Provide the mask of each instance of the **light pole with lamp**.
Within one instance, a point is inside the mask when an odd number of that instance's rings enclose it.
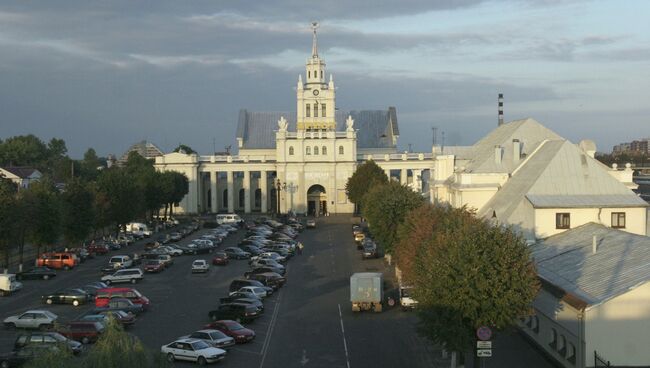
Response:
[[[277,204],[276,211],[277,215],[281,215],[281,207],[280,209],[281,200],[280,195],[281,197],[281,191],[286,189],[287,186],[286,183],[282,183],[280,179],[278,178],[275,183],[276,189]]]

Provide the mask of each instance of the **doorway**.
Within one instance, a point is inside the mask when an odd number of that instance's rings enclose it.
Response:
[[[324,216],[327,212],[327,196],[324,186],[316,184],[311,186],[307,191],[308,215],[313,216]]]

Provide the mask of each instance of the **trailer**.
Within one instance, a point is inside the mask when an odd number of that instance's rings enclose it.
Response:
[[[356,273],[351,276],[350,281],[350,298],[352,305],[352,311],[357,312],[367,310],[377,312],[381,312],[383,308],[383,273],[367,273]]]

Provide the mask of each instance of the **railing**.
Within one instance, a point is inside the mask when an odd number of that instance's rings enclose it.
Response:
[[[601,367],[612,367],[611,363],[601,356],[595,351],[594,352],[594,367],[598,368]]]
[[[412,160],[410,161],[421,160],[429,160],[433,158],[433,153],[393,153],[391,154],[358,154],[358,160],[369,160],[371,159],[377,161],[405,161]]]
[[[244,156],[236,155],[230,155],[232,156],[224,155],[217,155],[213,156],[207,155],[199,156],[199,162],[210,163],[227,163],[258,162],[275,162],[275,157],[271,156],[261,155],[242,155]]]

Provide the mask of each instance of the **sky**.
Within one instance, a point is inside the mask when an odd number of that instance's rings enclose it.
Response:
[[[238,112],[242,107],[254,111],[295,111],[297,78],[311,52],[311,21],[319,21],[319,53],[337,85],[337,108],[342,110],[397,109],[400,132],[399,150],[431,151],[432,127],[437,127],[439,143],[444,132],[445,145],[471,145],[497,126],[497,93],[505,94],[505,121],[531,117],[573,142],[592,138],[601,152],[608,152],[614,144],[650,136],[650,1],[521,0],[486,1],[480,0],[332,0],[316,2],[293,0],[262,1],[256,0],[221,1],[121,0],[95,2],[86,0],[0,1],[0,138],[32,133],[47,141],[54,136],[65,140],[72,158],[80,158],[91,146],[101,155],[122,154],[131,144],[148,139],[167,153],[182,142],[204,155],[234,145]]]

